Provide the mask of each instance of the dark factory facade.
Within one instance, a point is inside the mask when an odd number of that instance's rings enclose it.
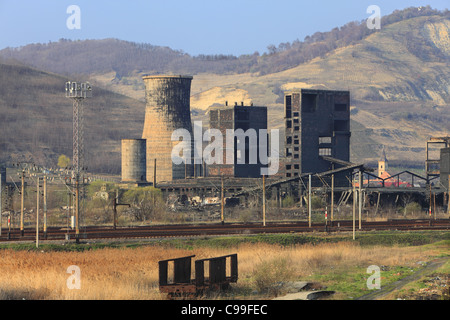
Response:
[[[267,130],[267,107],[257,106],[244,106],[244,104],[239,105],[229,106],[227,102],[224,106],[213,107],[209,110],[210,122],[210,129],[219,129],[224,138],[223,141],[223,164],[212,164],[207,166],[207,176],[219,176],[243,178],[254,178],[261,177],[261,169],[264,165],[261,162],[259,156],[261,151],[260,134],[261,130]],[[248,135],[240,142],[237,137],[234,137],[234,142],[232,146],[232,150],[227,150],[227,139],[226,141],[227,130],[235,132],[240,129]],[[232,164],[227,158],[227,154],[232,154],[233,158]],[[263,151],[267,154],[267,148]]]
[[[323,158],[324,156],[350,162],[350,93],[345,91],[303,89],[297,92],[285,92],[285,151],[286,156],[285,173],[286,177],[293,177],[307,173],[314,174],[340,168],[338,164],[333,164]],[[336,185],[349,185],[344,172],[336,175]]]

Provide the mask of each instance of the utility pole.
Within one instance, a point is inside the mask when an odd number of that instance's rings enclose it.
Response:
[[[224,224],[224,178],[222,173],[221,178],[221,223]]]
[[[311,213],[312,209],[311,200],[311,175],[309,175],[308,190],[308,219],[309,227],[311,227]]]
[[[265,179],[265,175],[263,175],[263,200],[263,226],[266,226],[266,196]]]
[[[302,183],[303,185],[302,179],[300,176],[299,183],[299,194],[300,204],[300,208],[303,208],[303,188]]]
[[[450,175],[449,173],[448,180],[448,189],[447,196],[448,194],[447,209],[447,214],[450,215]]]
[[[7,222],[8,230],[7,239],[10,240],[11,238],[11,213],[8,214]]]
[[[2,217],[1,219],[2,215],[2,187],[3,189],[2,184],[2,175],[0,172],[0,237],[2,234]]]
[[[113,220],[113,229],[116,230],[117,226],[117,209],[119,193],[119,190],[116,190],[116,195],[113,201],[113,209],[114,215]]]
[[[432,191],[431,182],[429,181],[430,194],[429,195],[429,224],[431,227],[432,208]]]
[[[73,200],[74,196],[72,190],[69,189],[68,194],[68,200],[67,217],[67,227],[73,229],[72,221],[73,213]]]
[[[434,211],[433,209],[434,213],[434,220],[436,220],[436,210],[437,212],[436,207],[436,192],[434,192],[433,195],[433,203]]]
[[[116,195],[114,199],[113,200],[113,209],[114,215],[113,220],[114,218],[114,223],[113,227],[115,231],[117,227],[117,206],[126,206],[130,207],[130,204],[123,204],[119,203],[119,191],[117,188],[116,193]]]
[[[352,181],[353,195],[353,240],[355,240],[355,225],[356,207],[356,198],[357,200],[356,194],[356,190],[355,186],[354,177],[352,177]]]
[[[43,228],[44,235],[44,239],[47,239],[47,177],[45,174],[43,178],[44,179],[43,188],[44,188],[43,193],[43,201],[44,225],[44,230]]]
[[[361,220],[362,218],[362,173],[360,169],[359,172],[359,186],[358,197],[359,215],[359,229],[360,231],[362,227],[361,223],[362,224]]]
[[[25,172],[22,168],[21,185],[21,207],[20,226],[20,231],[22,238],[24,235],[24,201],[25,185],[24,187],[25,181],[24,180],[25,174]]]
[[[154,168],[153,183],[153,187],[156,188],[156,182],[157,166],[157,160],[155,157],[154,162]]]
[[[39,184],[40,182],[40,178],[41,177],[37,176],[37,190],[36,192],[37,196],[37,200],[36,219],[36,248],[40,247],[39,246],[39,218],[40,202],[39,204],[40,198],[40,188]]]
[[[71,191],[69,187],[68,189],[68,193],[67,206],[67,216],[66,221],[67,231],[65,237],[67,242],[69,239],[69,235],[70,217],[69,219],[70,215],[71,200],[73,196]]]
[[[331,207],[330,211],[331,219],[331,225],[333,224],[334,214],[334,185],[335,183],[334,174],[332,174],[331,179]],[[333,167],[334,169],[334,164]]]
[[[76,179],[75,184],[75,219],[76,239],[76,243],[79,243],[79,214],[80,210],[79,205],[79,192],[80,190],[79,181],[80,180]]]

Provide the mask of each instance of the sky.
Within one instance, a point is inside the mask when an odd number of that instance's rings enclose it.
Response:
[[[264,53],[271,44],[278,46],[281,42],[292,42],[297,39],[303,41],[305,37],[318,31],[325,32],[353,21],[367,20],[372,15],[366,11],[370,5],[378,5],[382,16],[387,15],[397,9],[430,5],[432,8],[442,10],[449,8],[448,0],[430,0],[426,1],[414,0],[312,0],[177,0],[130,0],[126,1],[112,0],[0,0],[0,49],[8,47],[18,47],[33,43],[42,43],[55,42],[62,38],[74,40],[114,38],[130,41],[168,47],[193,55],[204,54],[230,54],[238,56],[243,54]],[[78,6],[79,14],[67,8],[72,5]]]

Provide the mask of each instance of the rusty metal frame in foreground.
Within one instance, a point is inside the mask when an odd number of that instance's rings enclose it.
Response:
[[[170,296],[175,296],[196,295],[211,291],[226,290],[229,286],[229,284],[237,282],[238,276],[238,265],[237,254],[233,254],[224,256],[197,260],[195,262],[195,279],[191,278],[192,259],[195,255],[159,261],[159,287],[161,293],[166,293]],[[169,282],[168,276],[169,270],[169,262],[173,262],[173,281]],[[209,266],[208,273],[209,277],[205,277],[205,261]],[[227,276],[227,260],[229,261],[230,271],[229,276]]]

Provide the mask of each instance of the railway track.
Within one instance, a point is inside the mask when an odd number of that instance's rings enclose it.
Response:
[[[133,238],[155,238],[196,236],[272,233],[297,233],[319,231],[329,232],[350,231],[353,229],[353,221],[349,220],[342,221],[335,221],[326,225],[323,223],[313,223],[310,228],[308,222],[267,223],[265,227],[260,223],[250,223],[244,224],[234,223],[193,225],[195,224],[171,225],[139,226],[135,227],[119,227],[115,229],[111,227],[97,227],[91,226],[80,228],[79,240],[108,239]],[[362,221],[361,231],[380,230],[450,230],[450,219],[431,220],[427,219],[420,219],[418,220],[394,220],[371,222]],[[3,229],[0,238],[0,242],[21,241],[34,241],[36,238],[36,230],[32,228],[24,229],[24,235],[21,237],[20,230],[16,229],[8,230]],[[55,240],[76,239],[75,230],[64,228],[50,227],[47,231],[47,236],[40,230],[40,240]],[[359,222],[356,220],[356,230],[359,230]]]

